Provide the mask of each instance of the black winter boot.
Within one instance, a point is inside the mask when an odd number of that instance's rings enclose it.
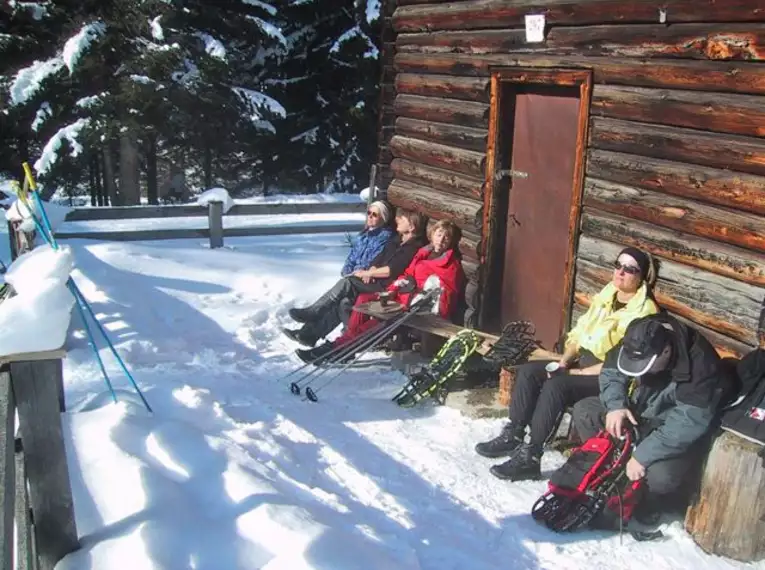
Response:
[[[319,312],[311,307],[304,308],[295,308],[289,309],[288,313],[291,318],[296,321],[300,323],[306,323],[317,320],[319,317]]]
[[[501,433],[493,439],[486,442],[479,443],[475,446],[475,450],[479,455],[489,458],[497,458],[511,455],[516,448],[523,443],[525,428],[515,425],[509,421],[503,428]]]
[[[314,363],[320,365],[325,363],[327,359],[322,359],[322,361],[317,363],[317,360],[325,356],[334,349],[333,343],[325,343],[314,348],[305,350],[299,349],[295,351],[296,355],[305,363]]]
[[[506,462],[491,467],[490,472],[497,477],[504,480],[516,481],[523,480],[535,480],[541,478],[541,465],[542,447],[529,444],[521,444]]]
[[[294,329],[282,328],[281,330],[285,336],[298,343],[309,348],[314,346],[318,340],[318,338],[305,332],[305,327],[298,329]]]

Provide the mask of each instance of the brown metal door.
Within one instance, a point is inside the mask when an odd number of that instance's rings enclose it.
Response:
[[[510,194],[508,204],[501,305],[503,324],[515,320],[529,320],[536,325],[538,339],[551,349],[563,332],[563,316],[568,300],[563,298],[567,276],[566,265],[570,242],[569,229],[573,195],[579,112],[579,90],[566,88],[542,88],[517,93],[513,129]]]

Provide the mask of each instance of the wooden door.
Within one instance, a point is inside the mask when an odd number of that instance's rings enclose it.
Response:
[[[566,297],[567,264],[570,247],[570,218],[574,196],[580,102],[578,88],[540,87],[520,87],[515,94],[511,149],[511,179],[506,217],[506,233],[500,306],[502,321],[529,320],[536,326],[537,337],[548,348],[552,348],[563,333],[565,311],[569,301]]]

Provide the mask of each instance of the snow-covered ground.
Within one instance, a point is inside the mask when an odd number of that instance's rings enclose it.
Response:
[[[455,410],[428,405],[412,410],[399,409],[388,400],[405,379],[380,364],[350,370],[319,393],[320,403],[306,402],[290,394],[280,377],[298,366],[293,344],[279,333],[278,326],[290,324],[286,309],[310,301],[335,281],[347,247],[343,234],[228,239],[226,249],[209,250],[203,240],[127,243],[70,240],[78,269],[72,273],[144,390],[155,413],[146,413],[105,351],[101,351],[120,390],[120,404],[112,404],[76,318],[64,370],[69,411],[64,418],[78,529],[83,549],[64,558],[57,569],[356,570],[491,570],[546,568],[653,568],[737,568],[746,566],[704,554],[675,521],[665,528],[666,540],[649,544],[596,532],[558,536],[534,524],[528,512],[545,487],[545,482],[504,483],[489,475],[490,461],[475,456],[472,447],[498,431],[500,420],[470,420]],[[542,466],[546,472],[561,462],[560,456],[547,455]]]

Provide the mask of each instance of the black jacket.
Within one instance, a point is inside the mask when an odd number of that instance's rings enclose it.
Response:
[[[600,378],[601,400],[608,411],[629,408],[640,418],[643,438],[632,455],[645,467],[661,460],[680,455],[708,431],[716,417],[721,401],[730,390],[730,378],[726,373],[714,348],[699,332],[683,324],[667,313],[653,316],[672,327],[673,356],[668,369],[655,374],[647,374],[637,380],[632,394],[628,396],[631,379],[619,372],[616,365],[621,343],[608,352]]]
[[[417,237],[410,238],[407,242],[402,244],[400,236],[398,234],[395,238],[388,242],[380,254],[372,261],[371,266],[378,267],[389,267],[390,271],[388,278],[381,279],[377,280],[383,287],[387,287],[398,277],[403,274],[411,262],[418,250],[423,247],[426,243],[423,238]]]

